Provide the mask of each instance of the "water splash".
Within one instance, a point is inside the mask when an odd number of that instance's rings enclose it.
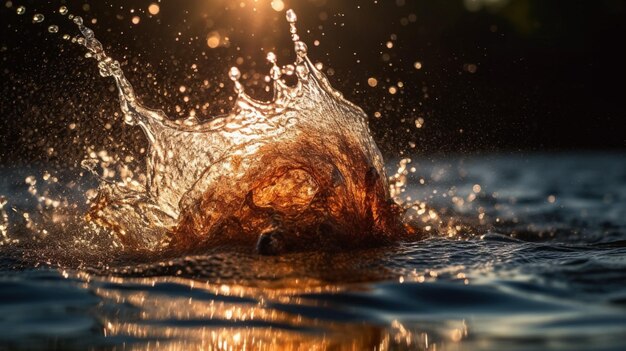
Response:
[[[8,215],[4,207],[5,207],[8,201],[5,197],[0,195],[0,243],[2,243],[8,240],[9,239],[8,234],[8,230],[9,224]]]
[[[148,108],[141,104],[118,62],[107,55],[91,29],[85,26],[81,17],[72,18],[82,34],[76,41],[85,46],[98,64],[101,76],[115,78],[125,123],[138,125],[146,135],[149,145],[145,185],[137,182],[103,183],[87,218],[117,232],[125,246],[146,249],[190,249],[225,245],[253,248],[265,253],[313,249],[340,249],[378,244],[396,239],[406,233],[398,215],[400,211],[391,198],[381,155],[370,134],[365,113],[358,107],[344,99],[341,93],[333,89],[326,77],[309,61],[306,44],[298,36],[296,14],[290,9],[286,14],[296,55],[295,64],[279,67],[274,53],[267,54],[274,91],[274,98],[268,102],[257,101],[246,94],[240,81],[240,71],[235,66],[228,72],[237,96],[233,112],[202,123],[192,117],[182,121],[172,121],[161,111]],[[296,85],[289,85],[281,78],[296,74]]]

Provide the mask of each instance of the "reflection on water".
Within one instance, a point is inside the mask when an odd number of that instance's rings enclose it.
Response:
[[[244,268],[258,260],[271,272],[264,278],[231,279],[224,267],[224,284],[200,278],[175,277],[198,274],[185,272],[185,268],[193,269],[214,258],[208,257],[189,258],[153,265],[152,272],[166,274],[157,267],[170,267],[177,270],[173,275],[138,278],[59,271],[28,271],[15,273],[1,281],[3,301],[12,300],[11,304],[2,304],[3,311],[17,311],[10,320],[5,319],[0,337],[5,341],[15,337],[15,331],[23,331],[22,336],[40,335],[39,342],[48,343],[52,337],[64,347],[80,348],[85,345],[122,346],[127,349],[165,349],[180,350],[213,348],[222,350],[237,349],[425,349],[434,350],[519,348],[538,347],[576,348],[577,344],[616,345],[626,325],[624,314],[599,299],[589,305],[575,301],[577,294],[535,283],[526,276],[504,279],[505,275],[487,267],[500,260],[532,256],[549,249],[541,246],[490,240],[460,244],[438,239],[388,250],[384,254],[394,256],[351,260],[348,256],[336,259],[345,266],[364,265],[354,270],[369,270],[368,264],[400,265],[397,271],[414,267],[412,274],[400,275],[394,281],[335,283],[308,277],[297,278],[284,274],[304,260],[322,259],[299,254],[271,261],[266,258],[250,258],[239,263]],[[572,250],[573,255],[564,255],[559,259],[543,259],[537,254],[533,258],[543,267],[582,253]],[[434,260],[444,252],[461,257],[451,264]],[[621,249],[597,251],[605,256],[624,255]],[[471,257],[483,250],[496,253],[472,261]],[[433,264],[420,264],[418,253],[423,253]],[[500,264],[512,273],[520,269],[519,265]],[[12,340],[19,347],[38,339]],[[542,271],[536,271],[534,279],[541,277]],[[464,261],[470,268],[455,264]],[[423,268],[428,266],[442,266],[438,269]]]
[[[25,241],[0,247],[0,345],[24,349],[84,349],[90,347],[109,349],[220,349],[335,349],[500,350],[505,349],[620,350],[626,330],[625,304],[626,298],[626,261],[624,207],[621,199],[626,198],[624,155],[587,155],[548,155],[526,158],[504,157],[438,161],[414,160],[427,182],[407,189],[415,199],[428,199],[439,211],[476,225],[477,236],[447,238],[445,232],[422,241],[374,249],[333,253],[302,253],[268,257],[251,254],[215,252],[200,255],[168,258],[116,256],[102,245],[100,252],[82,252],[54,241],[64,233],[50,233],[44,246]],[[457,201],[443,195],[453,186],[457,197],[477,196],[460,208]],[[14,194],[17,188],[7,184],[13,173],[3,171],[2,194]],[[481,212],[488,223],[475,222]],[[15,202],[6,209],[18,209]],[[14,220],[14,210],[7,214]]]
[[[220,349],[288,349],[388,349],[391,345],[402,345],[428,349],[429,342],[442,345],[449,342],[458,342],[467,335],[467,327],[464,322],[451,320],[438,322],[431,326],[405,325],[397,319],[390,320],[382,315],[374,317],[376,313],[358,310],[369,306],[356,306],[343,311],[335,306],[347,298],[355,301],[368,299],[369,291],[346,296],[336,295],[346,289],[331,285],[325,286],[315,281],[293,281],[294,288],[287,286],[276,289],[261,289],[232,285],[212,285],[184,279],[160,278],[142,279],[112,279],[92,283],[96,294],[108,300],[137,307],[142,311],[133,317],[120,319],[117,313],[103,318],[103,332],[105,336],[162,340],[159,345],[171,349],[201,348],[207,345],[213,345]],[[150,348],[150,343],[139,347]],[[376,304],[368,307],[376,310]],[[370,313],[374,319],[366,317]],[[369,318],[369,323],[362,323]]]

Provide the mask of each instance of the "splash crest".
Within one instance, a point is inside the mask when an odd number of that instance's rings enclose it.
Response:
[[[255,249],[262,253],[275,253],[316,249],[332,250],[375,245],[388,242],[406,233],[400,221],[399,209],[392,200],[381,154],[370,133],[366,115],[361,108],[346,100],[308,58],[307,47],[297,34],[297,15],[290,9],[286,14],[296,55],[295,63],[279,67],[275,53],[267,53],[274,95],[270,102],[258,101],[246,94],[240,81],[241,75],[237,66],[228,71],[237,95],[234,108],[230,113],[202,123],[192,118],[181,121],[170,120],[162,111],[148,108],[141,104],[118,62],[107,55],[91,29],[85,26],[80,16],[73,19],[83,36],[77,41],[87,48],[90,56],[97,60],[101,76],[115,78],[125,123],[141,127],[149,142],[145,184],[114,183],[101,182],[98,195],[88,215],[88,219],[115,231],[125,246],[151,250],[166,249],[189,250],[220,246]],[[288,85],[283,79],[285,75],[296,75],[296,85]]]

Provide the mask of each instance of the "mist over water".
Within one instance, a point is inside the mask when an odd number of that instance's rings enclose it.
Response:
[[[217,349],[518,349],[621,349],[626,325],[624,316],[626,237],[626,156],[622,153],[487,154],[475,157],[452,155],[429,158],[411,151],[403,158],[384,161],[370,133],[367,115],[330,86],[332,81],[309,59],[307,47],[300,40],[294,13],[286,12],[296,62],[280,67],[275,53],[266,53],[269,102],[260,102],[245,94],[244,70],[230,68],[227,83],[234,88],[233,111],[207,120],[192,114],[182,119],[171,118],[164,112],[144,106],[118,61],[109,56],[83,18],[60,6],[56,13],[79,27],[81,35],[66,38],[88,49],[85,67],[97,63],[102,80],[114,80],[116,85],[102,94],[119,95],[120,110],[115,128],[141,129],[138,139],[123,140],[121,129],[105,143],[89,146],[75,167],[56,167],[51,164],[0,167],[0,346],[18,349],[199,349],[210,347]],[[46,23],[46,31],[63,39],[64,32],[45,22],[52,16],[16,9],[17,16],[32,16],[33,24]],[[208,35],[206,45],[225,45],[224,36]],[[418,129],[430,121],[420,118],[412,122]],[[146,9],[153,17],[159,12],[154,3]],[[99,111],[98,105],[89,100],[89,110]]]

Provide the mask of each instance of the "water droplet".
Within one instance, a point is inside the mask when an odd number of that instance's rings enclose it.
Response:
[[[232,66],[229,72],[229,76],[232,81],[236,81],[240,79],[241,75],[240,70],[236,67]]]
[[[72,37],[68,34],[65,34],[61,37],[65,40],[68,40]]]
[[[306,80],[308,79],[309,71],[308,67],[306,65],[302,64],[298,64],[296,67],[296,72],[298,76],[299,79]]]
[[[43,14],[40,14],[38,13],[33,16],[33,23],[39,23],[43,22],[45,18]]]
[[[52,25],[48,27],[48,32],[53,33],[58,33],[59,27],[56,25]]]
[[[211,32],[207,35],[207,45],[208,47],[213,49],[218,47],[219,46],[221,41],[221,37],[219,33],[215,31]]]
[[[157,15],[160,11],[160,6],[156,3],[151,3],[148,8],[148,12],[152,15]]]
[[[303,58],[307,53],[307,46],[304,42],[300,41],[296,41],[294,45],[296,53],[299,57]]]
[[[235,84],[235,85],[234,89],[237,94],[242,94],[244,90],[242,85],[239,81],[241,74],[238,68],[234,66],[229,70],[229,77]]]
[[[297,21],[297,17],[295,13],[292,9],[288,9],[286,13],[286,18],[289,23],[294,23]]]
[[[294,74],[295,68],[293,65],[290,64],[283,67],[283,73],[284,73],[289,76]]]
[[[276,63],[277,57],[276,59],[276,55],[272,52],[268,52],[267,57],[266,55],[267,60],[271,63]]]
[[[282,73],[279,67],[274,64],[270,71],[270,75],[273,80],[277,80],[281,78]]]
[[[24,6],[20,6],[16,9],[16,13],[19,15],[23,15],[26,11],[26,8]]]
[[[73,22],[77,25],[82,25],[83,23],[83,21],[82,17],[78,16],[76,16],[75,18],[74,16]]]
[[[279,12],[283,10],[285,6],[284,2],[281,0],[272,0],[271,2],[271,6],[275,11]]]
[[[62,15],[66,15],[68,12],[68,8],[65,6],[61,6],[59,9],[59,13]]]
[[[417,127],[418,129],[423,127],[425,120],[421,117],[420,117],[415,120],[416,129]]]

